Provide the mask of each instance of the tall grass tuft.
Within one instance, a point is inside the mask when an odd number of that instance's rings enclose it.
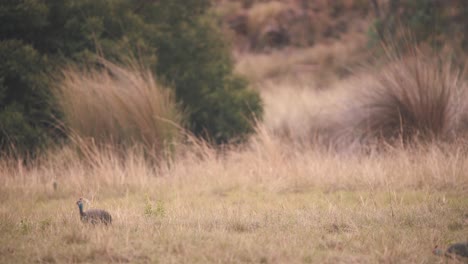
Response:
[[[352,106],[343,117],[345,126],[353,129],[345,129],[349,134],[363,142],[380,140],[390,143],[400,142],[409,143],[417,141],[450,140],[454,139],[463,128],[462,121],[466,115],[466,79],[461,72],[454,69],[450,62],[423,55],[415,50],[410,56],[397,58],[377,75],[369,88],[364,90],[355,98]]]
[[[183,114],[176,102],[171,91],[158,83],[154,78],[151,72],[135,63],[128,67],[120,66],[104,60],[100,60],[99,66],[82,69],[70,67],[63,71],[63,77],[55,92],[64,115],[66,128],[71,136],[78,138],[79,144],[89,141],[98,146],[128,147],[137,145],[156,150],[158,155],[180,139],[180,128],[183,121]]]

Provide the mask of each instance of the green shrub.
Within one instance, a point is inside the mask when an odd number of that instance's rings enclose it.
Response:
[[[53,110],[50,104],[50,93],[48,89],[48,80],[43,74],[43,68],[46,67],[46,60],[31,46],[16,40],[5,40],[0,42],[0,90],[0,148],[4,150],[13,151],[18,155],[29,155],[34,153],[31,150],[43,147],[47,139],[47,134],[53,134],[52,117]]]
[[[11,61],[0,66],[0,95],[5,95],[0,108],[1,113],[10,102],[15,101],[28,125],[49,135],[44,117],[51,118],[51,114],[57,115],[53,106],[44,106],[50,86],[44,76],[59,71],[61,67],[71,62],[81,65],[86,64],[98,54],[114,62],[126,62],[129,57],[135,57],[143,64],[151,69],[165,85],[175,88],[175,97],[189,113],[188,127],[197,135],[202,135],[221,143],[237,138],[242,138],[252,130],[251,122],[255,116],[260,117],[262,110],[258,94],[247,89],[246,82],[233,74],[233,65],[229,49],[207,11],[210,5],[210,0],[170,0],[152,1],[106,0],[99,1],[89,0],[76,1],[72,0],[55,1],[43,0],[29,1],[3,1],[0,5],[0,57],[5,61]],[[35,147],[19,140],[16,144],[23,144],[28,150]],[[20,98],[12,100],[10,94],[15,94]]]
[[[232,74],[233,64],[228,47],[222,38],[222,34],[206,14],[209,1],[191,0],[161,0],[159,6],[155,6],[154,10],[148,9],[145,14],[155,18],[158,25],[162,25],[157,34],[151,35],[152,42],[158,47],[157,51],[158,63],[155,69],[158,75],[163,77],[165,81],[174,86],[176,90],[176,96],[189,111],[189,128],[197,135],[202,135],[212,139],[219,143],[242,137],[246,134],[253,131],[252,122],[255,116],[261,118],[262,110],[259,95],[255,92],[247,89],[247,84],[245,80]]]

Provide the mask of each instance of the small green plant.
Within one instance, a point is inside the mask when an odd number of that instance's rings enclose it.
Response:
[[[27,219],[21,219],[21,220],[18,225],[18,227],[21,233],[23,234],[27,234],[31,231],[32,227],[32,223]]]
[[[159,199],[156,203],[156,206],[153,206],[153,203],[148,195],[146,195],[145,207],[144,212],[145,216],[152,217],[150,216],[159,217],[164,217],[165,215],[165,210],[163,202],[160,200]]]
[[[49,218],[48,218],[41,220],[39,223],[40,229],[44,231],[44,230],[48,229],[51,225],[52,220]]]
[[[156,205],[155,212],[157,216],[161,216],[161,217],[165,216],[165,209],[163,204],[161,200],[159,200]]]

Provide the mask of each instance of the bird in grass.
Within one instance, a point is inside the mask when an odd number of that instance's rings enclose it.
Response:
[[[447,257],[453,258],[461,260],[465,260],[468,261],[468,240],[467,242],[463,242],[451,244],[445,251],[441,249],[436,246],[433,251],[434,254],[437,255],[441,256],[445,255]]]
[[[78,198],[80,199],[76,202],[78,206],[80,214],[80,220],[84,222],[88,222],[94,224],[103,223],[107,225],[112,223],[112,218],[109,212],[106,211],[101,209],[90,209],[86,211],[83,210],[83,198]]]

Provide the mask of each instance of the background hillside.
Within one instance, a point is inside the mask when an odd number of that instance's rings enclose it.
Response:
[[[265,105],[265,124],[273,133],[297,140],[318,141],[330,145],[348,146],[354,144],[349,141],[367,142],[370,134],[386,137],[401,136],[399,130],[438,130],[429,123],[447,127],[439,130],[464,131],[464,120],[448,129],[448,119],[465,120],[464,103],[448,98],[460,96],[466,85],[466,70],[468,35],[467,8],[463,1],[369,1],[347,0],[343,1],[216,1],[214,12],[225,33],[231,41],[236,64],[236,71],[248,78],[254,88],[260,91]],[[435,107],[447,117],[430,116]],[[376,124],[374,120],[387,119],[392,116],[395,120]],[[449,77],[458,84],[451,84],[441,80]],[[431,93],[430,102],[421,102],[426,95]],[[371,117],[365,117],[371,109],[375,114]],[[391,113],[391,108],[398,109],[399,113]],[[433,86],[445,87],[442,92]],[[439,73],[438,66],[446,69]]]
[[[468,23],[466,18],[467,8],[462,1],[394,1],[386,0],[299,1],[288,0],[278,1],[227,1],[215,1],[214,12],[220,24],[233,45],[233,49],[238,60],[238,70],[254,81],[261,81],[270,79],[287,78],[288,74],[297,79],[305,78],[320,79],[315,85],[322,86],[330,80],[344,78],[359,70],[354,66],[363,66],[374,60],[382,59],[382,44],[400,51],[416,44],[420,49],[435,50],[442,53],[447,60],[457,59],[458,64],[465,62],[468,43],[466,30]],[[255,60],[255,67],[251,65],[250,60]]]

